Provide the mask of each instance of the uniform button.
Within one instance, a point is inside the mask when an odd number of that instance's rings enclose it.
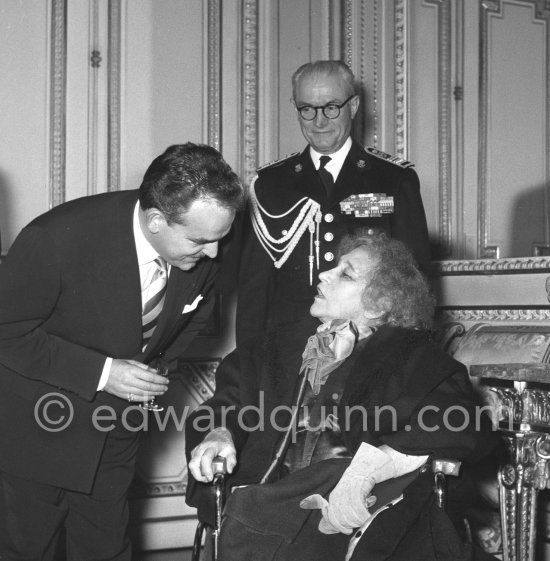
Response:
[[[330,223],[334,220],[334,218],[333,214],[329,213],[326,213],[324,217],[325,222]]]
[[[334,234],[332,232],[328,232],[324,234],[324,240],[328,242],[334,241],[333,240],[334,238]]]
[[[331,262],[334,258],[334,254],[331,252],[327,252],[324,254],[324,258],[327,262]]]
[[[284,236],[287,235],[288,231],[286,230],[282,230],[281,234]]]
[[[370,228],[369,228],[367,232],[368,235],[372,235],[374,234],[374,230]]]

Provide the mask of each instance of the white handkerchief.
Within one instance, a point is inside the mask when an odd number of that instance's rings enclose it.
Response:
[[[196,309],[199,303],[203,298],[203,297],[200,293],[191,304],[189,304],[185,305],[182,311],[182,315],[190,312]]]

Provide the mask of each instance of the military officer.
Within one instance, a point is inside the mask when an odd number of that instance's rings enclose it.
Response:
[[[354,75],[342,61],[318,61],[302,65],[292,76],[293,99],[302,133],[309,144],[302,153],[296,153],[259,169],[250,189],[250,217],[245,232],[240,269],[236,332],[238,345],[267,327],[292,327],[289,331],[310,334],[316,326],[308,311],[315,293],[318,273],[334,267],[338,243],[342,237],[360,227],[381,231],[406,243],[413,253],[424,272],[428,272],[430,260],[428,232],[417,174],[410,163],[372,148],[365,149],[351,138],[352,121],[359,107],[359,97],[355,94]]]

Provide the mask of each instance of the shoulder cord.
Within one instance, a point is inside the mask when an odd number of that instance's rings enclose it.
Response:
[[[310,231],[310,253],[308,258],[310,269],[310,286],[313,282],[313,236],[316,231],[316,239],[315,244],[317,256],[317,269],[319,265],[319,225],[321,221],[320,204],[305,196],[284,213],[277,215],[268,213],[258,200],[255,191],[255,177],[250,187],[251,211],[251,217],[254,230],[259,241],[274,263],[275,268],[281,268],[293,251],[306,229]],[[269,232],[262,215],[277,219],[285,217],[299,206],[303,206],[288,232],[279,238],[274,238]],[[274,254],[283,254],[278,260]]]

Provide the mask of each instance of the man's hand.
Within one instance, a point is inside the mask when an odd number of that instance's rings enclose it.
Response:
[[[159,396],[164,394],[168,388],[169,379],[166,377],[159,375],[155,369],[137,361],[131,360],[113,359],[107,382],[103,390],[109,393],[126,400],[129,400],[131,395],[132,401],[141,402],[148,401],[154,396]]]
[[[212,462],[218,454],[226,459],[227,472],[231,474],[237,462],[236,451],[231,434],[226,428],[218,428],[211,431],[200,444],[193,449],[191,453],[191,459],[188,466],[190,472],[196,480],[204,483],[213,481]]]

